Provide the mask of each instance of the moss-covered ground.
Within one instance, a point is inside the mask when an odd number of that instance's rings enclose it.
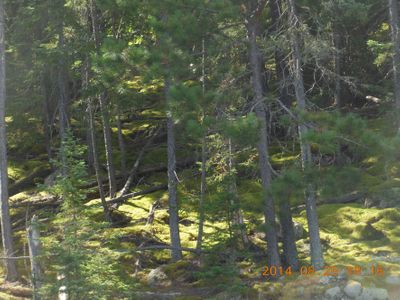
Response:
[[[165,266],[164,270],[174,283],[164,291],[181,291],[185,296],[181,299],[197,299],[210,298],[224,291],[246,295],[251,299],[261,292],[268,299],[294,299],[289,290],[294,290],[299,286],[309,284],[315,279],[296,273],[277,282],[268,282],[261,275],[266,264],[265,250],[266,244],[260,236],[259,226],[262,222],[262,191],[260,183],[256,180],[246,177],[238,180],[238,191],[245,218],[247,229],[253,249],[236,253],[230,245],[230,229],[222,213],[216,217],[208,216],[204,228],[204,248],[209,252],[200,259],[193,253],[185,251],[185,260],[171,265],[169,250],[135,251],[142,243],[155,244],[169,244],[168,209],[168,196],[165,190],[129,199],[117,209],[128,218],[129,222],[121,227],[104,226],[100,232],[87,241],[87,246],[105,253],[119,263],[123,271],[123,276],[128,276],[139,290],[155,290],[146,284],[146,277],[149,271],[161,265]],[[324,257],[327,266],[334,266],[345,271],[348,266],[361,266],[363,273],[355,277],[367,284],[385,287],[381,277],[370,275],[371,267],[379,265],[383,267],[385,274],[400,275],[400,210],[395,208],[382,209],[374,208],[366,208],[360,204],[325,204],[318,207],[320,233],[324,248]],[[198,165],[178,172],[180,180],[179,191],[182,247],[195,248],[198,232],[198,204],[200,183]],[[11,156],[9,167],[9,177],[12,182],[20,180],[45,163],[39,155],[36,159],[16,160]],[[124,123],[123,133],[130,153],[137,153],[140,149],[136,137],[155,124],[150,121],[131,121]],[[12,209],[17,247],[26,251],[25,225],[26,208]],[[44,247],[53,237],[51,229],[55,221],[50,217],[57,212],[52,208],[44,208],[36,211],[43,225]],[[146,154],[142,162],[142,166],[150,166],[165,162],[166,148],[160,144],[152,147]],[[99,199],[89,199],[86,205],[89,218],[93,224],[102,224],[103,217]],[[163,172],[150,175],[134,186],[133,190],[142,190],[154,185],[166,183],[166,174]],[[275,168],[279,168],[298,159],[297,154],[272,153],[272,162]],[[302,266],[310,266],[308,237],[296,241]],[[367,180],[372,188],[382,184],[373,175],[378,167],[376,158],[372,157],[362,163],[370,170]],[[38,194],[38,189],[33,188],[11,197],[11,203],[29,199]],[[160,200],[160,207],[156,210],[154,221],[150,226],[146,224],[150,208],[156,200]],[[19,261],[19,267],[23,274],[23,281],[29,283],[29,266],[27,261]],[[307,232],[306,214],[304,210],[294,215],[294,220],[302,224]],[[178,148],[179,157],[190,157],[191,153],[188,149]],[[158,112],[145,111],[146,117],[163,118]],[[212,189],[207,196],[208,205],[212,208],[214,196]],[[0,299],[14,299],[13,297],[0,293]],[[133,163],[136,155],[129,155],[128,162]],[[116,150],[115,159],[119,158],[120,153]],[[289,289],[282,288],[282,283],[288,285]],[[303,199],[295,199],[295,203],[301,203]]]

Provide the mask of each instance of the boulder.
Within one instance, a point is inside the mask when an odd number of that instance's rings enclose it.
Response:
[[[330,300],[337,300],[341,299],[342,295],[341,289],[340,288],[336,286],[336,287],[331,288],[325,291],[325,297]]]
[[[354,299],[357,300],[388,300],[389,298],[389,296],[387,290],[382,288],[364,288],[362,291],[361,295],[360,295]]]
[[[356,297],[361,295],[362,291],[362,286],[359,282],[351,280],[352,281],[348,281],[344,289],[344,293],[349,297],[352,298],[356,298]]]
[[[391,275],[387,277],[386,276],[385,281],[386,283],[392,285],[396,285],[400,286],[400,276]]]
[[[152,287],[167,287],[171,285],[171,282],[165,272],[164,272],[162,267],[158,267],[158,268],[151,270],[147,277],[147,284]]]

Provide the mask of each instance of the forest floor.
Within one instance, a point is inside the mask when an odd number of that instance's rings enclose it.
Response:
[[[305,211],[300,208],[294,215],[294,220],[304,228],[304,233],[297,243],[302,272],[295,272],[268,281],[262,274],[265,269],[265,243],[259,226],[262,222],[262,208],[259,200],[262,192],[260,184],[254,179],[239,180],[238,190],[246,221],[251,247],[242,251],[236,251],[229,243],[230,231],[224,216],[218,215],[207,219],[204,228],[204,254],[199,257],[193,252],[185,252],[184,260],[170,264],[170,250],[139,250],[138,248],[169,245],[169,237],[167,191],[159,191],[129,199],[118,208],[121,225],[112,227],[106,225],[99,234],[87,241],[87,246],[105,253],[119,263],[124,276],[130,278],[136,289],[134,298],[147,299],[324,299],[325,291],[339,286],[341,295],[349,280],[359,281],[364,289],[385,289],[389,294],[389,299],[400,299],[400,214],[399,208],[365,208],[363,203],[339,204],[323,204],[318,207],[321,237],[324,249],[324,256],[327,268],[313,274],[308,267],[310,252]],[[198,225],[198,192],[200,184],[197,165],[179,172],[180,224],[182,247],[194,249],[196,245]],[[26,255],[27,251],[25,225],[30,215],[37,214],[43,227],[43,247],[53,238],[51,228],[57,225],[51,216],[58,211],[57,205],[32,206],[12,207],[13,224],[18,248],[18,255]],[[12,154],[9,169],[10,178],[17,183],[47,164],[43,155],[23,161],[13,159]],[[11,198],[11,206],[28,201],[38,201],[48,196],[45,192],[38,192],[38,187],[30,186]],[[134,187],[135,192],[166,183],[165,172],[155,172],[141,179]],[[164,163],[166,148],[156,144],[148,153],[142,163],[142,168]],[[94,223],[102,223],[103,216],[99,198],[86,202],[89,219]],[[135,145],[135,134],[151,125],[144,123],[125,124],[124,134],[131,148]],[[29,261],[21,260],[18,265],[23,275],[22,283],[29,284]],[[2,285],[0,289],[0,299],[23,299],[9,293],[9,289]],[[153,224],[147,224],[150,208],[157,199],[161,205],[156,209]],[[91,188],[86,191],[91,196],[96,189]],[[284,158],[276,156],[276,164]],[[360,274],[348,274],[357,270],[361,270]],[[286,156],[288,161],[294,156]],[[148,274],[154,275],[153,280]]]

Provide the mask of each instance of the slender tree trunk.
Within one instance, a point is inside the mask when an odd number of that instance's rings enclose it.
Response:
[[[43,106],[43,123],[44,131],[46,146],[46,150],[48,158],[48,161],[50,164],[53,158],[52,155],[51,145],[52,147],[52,133],[51,135],[52,127],[52,122],[51,103],[50,105],[51,98],[51,94],[50,90],[51,88],[48,71],[46,70],[45,70],[43,75],[42,82],[42,88],[44,97]]]
[[[5,65],[6,61],[5,54],[5,23],[4,0],[0,0],[0,190],[1,212],[1,229],[4,257],[12,257],[14,254],[12,231],[9,209],[7,160],[7,145],[6,132],[5,113],[6,91],[6,83],[5,79],[6,73]],[[5,259],[6,277],[6,281],[15,281],[18,279],[18,275],[16,265],[16,261],[12,259]]]
[[[107,203],[103,186],[100,173],[100,166],[98,158],[96,142],[95,129],[93,112],[93,108],[92,99],[88,99],[88,111],[89,117],[88,115],[89,120],[90,136],[91,147],[93,152],[93,162],[95,173],[96,179],[98,186],[101,202],[103,209],[105,217],[105,218],[108,222],[112,222],[110,213],[109,208]]]
[[[68,104],[68,96],[66,84],[65,61],[63,53],[59,60],[59,65],[57,82],[58,88],[58,100],[59,122],[60,150],[61,156],[61,171],[64,176],[67,172],[66,160],[64,150],[64,141],[65,141],[68,128],[67,106]],[[59,37],[58,46],[60,50],[64,53],[65,48],[64,29],[63,20],[61,20],[59,31]]]
[[[286,107],[290,108],[291,104],[288,87],[288,83],[290,75],[288,71],[287,60],[282,50],[277,47],[274,53],[276,73],[277,78],[279,81],[279,99]],[[281,11],[280,0],[270,0],[269,3],[271,18],[272,19],[271,30],[274,34],[278,35],[282,25],[281,17],[282,15]]]
[[[122,130],[122,123],[120,118],[120,114],[118,112],[117,117],[118,139],[120,154],[121,173],[124,179],[127,175],[127,169],[126,148]]]
[[[112,144],[109,111],[108,103],[105,92],[101,92],[99,96],[99,101],[100,107],[103,126],[103,130],[105,146],[107,165],[109,184],[110,189],[109,193],[111,198],[115,197],[116,189],[116,182],[115,169],[114,165],[113,158]],[[90,0],[90,8],[92,24],[93,35],[96,49],[97,53],[100,49],[99,27],[97,9],[95,4],[95,0]]]
[[[394,85],[395,103],[395,107],[400,110],[400,42],[399,27],[398,4],[397,0],[389,0],[389,12],[390,18],[391,34],[393,45],[393,75]]]
[[[302,68],[302,57],[300,49],[299,35],[296,31],[299,27],[297,14],[294,0],[288,0],[290,15],[291,32],[290,37],[292,46],[293,58],[293,68],[294,72],[293,77],[298,109],[301,112],[306,112],[307,110]],[[305,192],[305,198],[307,218],[309,230],[311,254],[311,261],[314,268],[318,270],[323,268],[324,263],[322,249],[319,232],[318,217],[316,209],[316,196],[315,187],[312,183],[308,183]],[[302,123],[299,126],[299,133],[301,152],[303,170],[308,168],[312,165],[311,146],[304,139],[308,132],[308,128],[306,124]]]
[[[343,107],[342,90],[342,82],[341,78],[342,74],[342,55],[341,51],[342,46],[342,42],[340,34],[338,27],[338,25],[334,25],[333,32],[334,55],[335,77],[334,100],[336,106],[340,111]]]
[[[230,205],[232,208],[232,225],[233,229],[234,227],[235,237],[240,237],[239,248],[243,249],[247,247],[249,243],[249,241],[246,230],[246,226],[244,220],[242,211],[240,205],[237,188],[236,177],[234,163],[233,152],[233,148],[231,138],[228,141],[228,164],[230,181],[229,183]]]
[[[103,127],[104,139],[106,153],[107,167],[109,183],[109,189],[110,187],[109,193],[111,198],[115,197],[117,187],[115,169],[113,160],[112,139],[110,123],[109,111],[106,96],[105,98],[105,93],[101,93],[99,96],[100,109],[101,113]]]
[[[283,242],[283,255],[285,262],[286,267],[292,267],[293,271],[298,271],[299,269],[298,253],[297,253],[295,232],[294,231],[294,227],[289,199],[283,199],[279,204],[279,217],[281,225],[282,230]]]
[[[275,226],[275,222],[276,216],[275,211],[275,207],[273,199],[267,192],[270,187],[271,181],[272,179],[269,161],[268,146],[268,138],[266,118],[266,113],[264,103],[264,98],[262,84],[262,64],[261,66],[262,56],[257,43],[257,21],[256,16],[250,16],[246,21],[249,43],[249,55],[252,72],[252,82],[254,97],[254,102],[256,114],[260,124],[259,139],[258,145],[259,165],[263,188],[264,188],[264,212],[266,227],[267,253],[268,257],[268,265],[273,266],[280,267],[281,263],[279,254],[277,234]]]
[[[170,112],[168,107],[167,116],[167,137],[168,159],[168,182],[169,204],[169,215],[170,235],[172,250],[172,260],[175,261],[182,259],[181,243],[180,239],[179,224],[178,205],[177,194],[177,185],[176,162],[175,142],[174,127],[174,123],[171,111]],[[165,82],[165,96],[167,103],[167,107],[169,104],[169,93],[170,83],[168,79]]]
[[[196,248],[200,251],[202,247],[203,236],[205,216],[204,205],[205,204],[207,171],[206,172],[207,162],[207,135],[205,132],[202,139],[201,166],[201,185],[200,190],[199,213],[199,221],[198,234]],[[203,98],[205,97],[206,87],[205,81],[206,79],[205,62],[206,64],[205,47],[205,40],[203,37],[202,42],[202,94]],[[203,116],[206,114],[203,112]]]

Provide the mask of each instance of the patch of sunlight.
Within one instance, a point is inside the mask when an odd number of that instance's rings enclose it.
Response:
[[[362,163],[367,164],[373,164],[378,162],[378,157],[374,156],[373,157],[369,157],[363,160]]]

